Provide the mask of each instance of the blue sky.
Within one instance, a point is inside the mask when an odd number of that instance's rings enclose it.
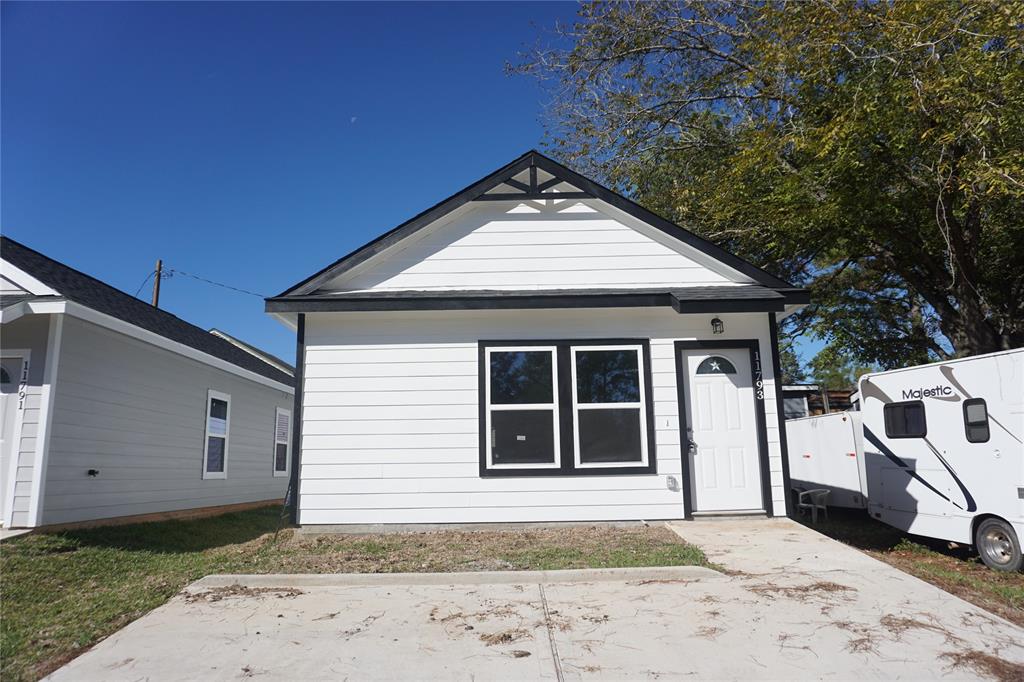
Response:
[[[262,294],[273,295],[529,149],[543,144],[541,114],[546,96],[531,78],[506,76],[503,66],[558,21],[571,21],[577,7],[571,3],[396,4],[292,3],[3,3],[0,51],[3,144],[0,153],[0,227],[6,235],[133,294],[160,258],[170,267]],[[294,355],[293,333],[264,314],[262,300],[177,275],[163,282],[160,306],[204,328],[216,326],[289,360]]]

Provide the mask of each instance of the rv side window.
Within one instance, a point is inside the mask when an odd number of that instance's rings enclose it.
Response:
[[[927,432],[924,403],[920,401],[910,401],[884,405],[884,420],[886,436],[890,438],[917,438],[926,436]]]
[[[966,439],[972,443],[983,443],[988,441],[990,436],[986,402],[980,398],[974,398],[963,401],[963,409]]]

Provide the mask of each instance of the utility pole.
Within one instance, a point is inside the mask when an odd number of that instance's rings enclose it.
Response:
[[[153,285],[152,304],[155,308],[159,306],[160,287],[162,272],[162,259],[158,259],[156,263],[154,284]]]

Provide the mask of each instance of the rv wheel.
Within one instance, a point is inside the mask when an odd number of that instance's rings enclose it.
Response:
[[[1021,548],[1013,528],[1007,522],[997,518],[988,518],[981,522],[977,528],[975,538],[975,546],[984,564],[993,570],[1008,571],[1019,571],[1022,566],[1022,555]]]

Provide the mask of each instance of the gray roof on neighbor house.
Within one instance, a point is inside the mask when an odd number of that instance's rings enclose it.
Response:
[[[234,344],[180,318],[123,292],[95,278],[48,257],[8,237],[0,237],[0,257],[53,289],[66,299],[154,333],[288,386],[294,385],[293,377]]]

